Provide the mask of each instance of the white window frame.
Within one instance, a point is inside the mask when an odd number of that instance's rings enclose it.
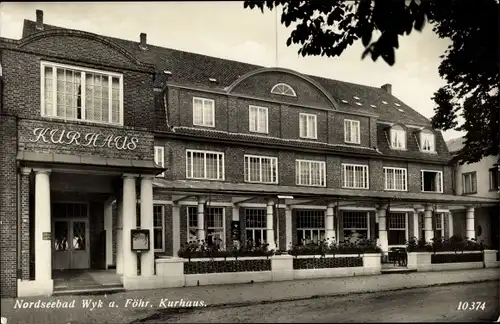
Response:
[[[165,149],[164,146],[154,146],[154,160],[155,164],[163,168],[164,168],[165,164],[165,157],[164,153]],[[159,174],[158,173],[157,177],[164,177],[165,173],[163,172]]]
[[[368,165],[342,163],[343,181],[342,186],[343,188],[354,189],[369,189],[369,184],[370,180],[369,175],[369,170]],[[366,175],[366,182],[364,183],[365,187],[356,187],[357,178],[356,177],[356,168],[362,168],[364,172]],[[353,167],[353,186],[347,186],[347,167]]]
[[[296,93],[294,89],[289,85],[284,83],[279,83],[275,85],[274,85],[271,90],[271,93],[281,95],[296,97]],[[292,93],[287,93],[287,92],[291,92]],[[279,88],[281,87],[282,89]]]
[[[421,190],[422,192],[435,193],[443,193],[443,173],[442,171],[432,170],[421,170]],[[424,190],[424,172],[429,172],[438,173],[439,175],[440,184],[439,188],[436,184],[437,191],[428,191]],[[438,179],[435,180],[438,181]]]
[[[307,186],[322,187],[326,187],[326,162],[324,161],[307,160],[301,159],[296,159],[296,185]],[[319,165],[320,175],[320,184],[312,184],[313,179],[312,168],[313,164]],[[304,163],[309,170],[308,183],[303,183],[301,175],[302,173],[302,167],[304,167]]]
[[[153,214],[154,212],[154,208],[157,207],[161,207],[162,218],[161,223],[163,225],[159,226],[154,226],[154,214],[153,217],[153,240],[152,240],[154,243],[154,230],[157,229],[161,228],[162,238],[162,247],[163,248],[159,249],[155,246],[154,247],[154,252],[164,252],[165,250],[165,224],[165,205],[154,204],[153,207]]]
[[[268,114],[268,108],[266,107],[257,106],[253,105],[249,105],[249,131],[252,132],[259,133],[263,133],[267,134],[268,132],[269,117]],[[260,130],[259,123],[261,117],[261,114],[265,114],[265,128]],[[255,120],[252,117],[253,112],[256,116],[257,121],[254,128],[252,126],[252,120]]]
[[[391,129],[390,133],[391,147],[392,149],[397,150],[406,150],[406,131],[403,129]],[[396,138],[400,140],[396,142]]]
[[[266,236],[266,240],[261,240],[267,242],[267,211],[266,209],[258,208],[245,208],[245,238],[247,242],[249,239],[248,234],[247,236],[247,231],[252,231],[252,242],[255,242],[255,232],[258,232],[257,231],[261,233],[261,238],[264,238],[264,232]],[[264,225],[263,227],[255,227],[247,226],[247,223],[249,216],[258,216],[260,217],[262,215],[256,215],[255,212],[258,211],[259,213],[263,213],[263,217]]]
[[[422,152],[433,153],[435,153],[435,144],[436,146],[435,139],[435,134],[429,133],[422,133],[424,132],[420,133],[420,148]],[[425,149],[424,144],[424,142],[427,138],[428,139],[430,144],[430,148],[429,149]]]
[[[498,183],[498,173],[500,172],[498,168],[496,167],[492,168],[490,168],[488,172],[489,176],[489,189],[490,191],[494,191],[499,190],[498,186],[494,186],[495,183]]]
[[[354,144],[360,144],[360,120],[344,119],[344,139],[345,143]],[[353,133],[353,129],[357,129],[357,133]],[[349,133],[347,130],[347,126],[349,123]]]
[[[407,170],[406,168],[388,167],[383,167],[384,171],[384,173],[385,185],[384,190],[391,191],[407,191],[408,183]],[[388,182],[389,171],[392,171],[392,175],[394,187],[396,187],[396,172],[398,171],[402,172],[403,175],[404,183],[403,189],[390,188],[388,187],[389,181]]]
[[[409,234],[408,217],[408,213],[404,212],[390,212],[388,216],[391,217],[390,214],[404,214],[404,218],[405,226],[404,231],[405,229],[405,241],[407,242],[409,239]],[[392,224],[391,223],[388,219],[387,222],[388,232],[392,230],[400,230],[398,231],[404,230],[400,227],[391,227]],[[388,245],[391,247],[406,247],[405,243],[400,245]],[[389,232],[388,235],[389,237]]]
[[[225,168],[224,153],[222,152],[201,150],[187,149],[186,152],[186,178],[189,179],[212,180],[225,181]],[[218,161],[222,160],[222,164],[217,163],[217,178],[207,178],[207,154],[214,154],[218,156],[217,162]],[[194,177],[194,171],[193,154],[195,153],[204,154],[204,177]],[[189,170],[188,166],[188,162],[191,157],[191,166]]]
[[[321,232],[323,232],[323,238],[326,238],[326,214],[324,210],[308,210],[302,209],[300,210],[296,210],[296,219],[297,217],[296,225],[296,229],[297,241],[299,238],[298,232],[301,231],[302,233],[302,237],[304,238],[306,237],[305,233],[308,232],[312,238],[314,233],[317,234],[318,240],[319,242],[321,239]],[[299,227],[299,220],[299,216],[310,217],[317,217],[323,220],[325,226],[321,227],[315,227],[309,226],[303,227]],[[306,244],[306,242],[299,242],[298,240],[297,244]],[[311,213],[309,214],[300,214],[302,213]]]
[[[367,232],[367,239],[370,239],[371,235],[370,228],[370,212],[366,212],[351,210],[343,210],[342,213],[342,235],[345,241],[345,231],[348,230],[352,231],[353,230],[366,230]],[[366,213],[367,224],[366,222],[366,228],[356,227],[344,227],[345,223],[344,224],[346,212],[347,213],[357,213],[361,214]]]
[[[252,155],[248,155],[244,154],[244,170],[245,182],[252,183],[278,184],[278,161],[277,157],[266,156]],[[264,160],[270,160],[271,168],[275,167],[275,172],[276,178],[271,181],[262,181],[263,177],[262,162]],[[260,176],[259,174],[260,181],[250,181],[250,170],[251,162],[250,164],[251,159],[259,159],[259,170]]]
[[[436,221],[434,225],[434,218],[433,221],[433,227],[436,226],[433,229],[434,234],[437,231],[441,231],[441,238],[444,238],[444,217],[445,219],[447,213],[439,212],[435,212],[436,218],[438,213],[439,215],[440,213],[440,222],[438,222]],[[423,236],[424,238],[425,236],[425,214],[422,213],[420,216],[421,228],[421,232]],[[437,228],[439,224],[440,228]]]
[[[192,104],[193,110],[192,108],[193,118],[193,125],[196,126],[211,127],[215,127],[215,101],[212,99],[203,98],[199,97],[193,97]],[[195,101],[197,100],[201,100],[202,104],[202,113],[201,111],[203,121],[201,122],[203,123],[196,123],[195,120]],[[212,111],[212,117],[210,121],[205,120],[205,112],[204,114],[205,109],[209,109],[204,106],[208,103],[210,103],[211,107],[210,108]]]
[[[466,172],[462,173],[462,188],[463,194],[476,194],[477,192],[477,173],[474,171],[470,172]],[[471,190],[467,191],[466,189],[467,187],[466,185],[468,181]],[[475,184],[475,189],[473,185],[473,184]]]
[[[123,126],[124,122],[124,99],[123,78],[123,74],[100,70],[87,68],[71,65],[57,63],[46,61],[41,61],[40,66],[40,80],[41,84],[40,88],[41,116],[50,118],[83,122],[88,123]],[[45,112],[45,68],[50,66],[53,70],[52,79],[52,105],[53,109],[57,110],[57,68],[72,70],[81,73],[81,82],[82,86],[81,97],[81,119],[64,117],[58,116],[54,114],[50,115]],[[109,121],[112,120],[112,91],[108,91],[108,103],[109,107],[108,118],[108,122],[87,120],[86,118],[85,97],[85,79],[86,73],[98,74],[108,76],[108,85],[111,90],[112,82],[109,82],[111,78],[119,78],[119,119],[118,123]]]
[[[221,237],[222,241],[221,249],[225,249],[226,245],[226,208],[217,206],[209,206],[208,208],[218,209],[222,210],[222,227],[208,227],[207,214],[205,211],[203,216],[204,220],[205,242],[207,242],[208,232],[209,229],[221,229],[222,231]],[[196,228],[196,234],[198,234],[198,217],[197,219],[198,213],[198,205],[193,205],[191,206],[187,206],[186,210],[187,228],[187,236],[186,238],[189,243],[190,229],[192,228]],[[196,227],[191,227],[189,219],[190,210],[194,210],[194,213],[196,217]]]
[[[313,114],[304,113],[300,113],[299,116],[299,133],[301,138],[313,139],[317,139],[317,115]],[[305,123],[306,127],[304,130],[303,125],[303,119],[305,119]]]

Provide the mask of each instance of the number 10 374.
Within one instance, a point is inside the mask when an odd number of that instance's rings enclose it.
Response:
[[[481,310],[485,310],[486,306],[486,303],[477,301],[475,302],[464,302],[460,301],[458,305],[457,310],[467,310],[474,311]]]

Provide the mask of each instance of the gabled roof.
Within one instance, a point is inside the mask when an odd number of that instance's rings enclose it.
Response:
[[[141,62],[155,65],[157,69],[157,86],[162,86],[165,79],[164,71],[170,71],[169,81],[181,84],[214,89],[218,88],[223,90],[234,82],[239,77],[263,67],[251,64],[156,46],[149,44],[147,50],[140,49],[138,42],[104,36],[111,41],[122,47],[134,55]],[[342,110],[368,113],[378,115],[381,121],[399,122],[413,125],[430,126],[429,120],[394,96],[380,88],[324,78],[317,76],[307,75],[327,90],[340,105]],[[23,38],[38,32],[35,21],[25,20],[23,30]],[[44,30],[57,29],[70,29],[44,24]],[[217,83],[209,82],[210,78],[216,79]]]

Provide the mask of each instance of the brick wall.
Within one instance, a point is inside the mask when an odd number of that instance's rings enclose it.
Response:
[[[1,297],[15,297],[17,293],[17,283],[16,279],[17,275],[17,256],[16,254],[17,248],[16,244],[17,240],[17,177],[16,166],[16,148],[17,144],[16,119],[10,116],[0,115],[0,142],[2,146],[2,152],[0,155],[0,173],[2,177],[0,184],[0,252],[0,287]]]
[[[17,115],[21,118],[39,119],[41,106],[40,88],[41,84],[40,61],[44,60],[56,63],[70,64],[80,67],[97,69],[112,72],[123,73],[124,111],[124,126],[152,129],[154,125],[154,98],[152,74],[127,70],[117,67],[111,68],[105,65],[111,62],[101,61],[94,55],[101,55],[105,49],[96,50],[93,55],[85,56],[73,55],[72,47],[62,43],[55,44],[52,40],[56,38],[49,38],[45,45],[43,40],[37,41],[36,46],[28,49],[38,51],[39,55],[21,52],[5,50],[3,54],[4,98],[5,113]],[[88,46],[83,39],[78,50],[85,53]],[[74,45],[71,36],[60,40]],[[66,59],[53,58],[47,55],[60,55]],[[110,56],[119,60],[119,55]],[[100,62],[98,66],[96,62]]]

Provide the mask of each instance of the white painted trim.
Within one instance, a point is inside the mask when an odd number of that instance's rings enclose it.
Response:
[[[390,133],[390,143],[391,149],[396,150],[406,150],[407,148],[407,138],[406,131],[403,129],[395,129],[391,128]],[[402,141],[402,147],[397,147],[393,146],[393,139],[394,133],[399,133],[399,134],[403,140]],[[400,126],[398,125],[397,125],[395,126]]]
[[[225,181],[225,161],[224,152],[212,151],[202,150],[190,149],[186,149],[186,179],[209,180],[221,181]],[[222,159],[222,170],[223,171],[219,170],[217,175],[218,177],[220,172],[221,174],[221,178],[214,179],[212,178],[202,177],[204,178],[190,177],[188,175],[188,164],[189,154],[190,152],[192,157],[192,153],[203,153],[204,155],[204,169],[205,177],[207,172],[206,163],[207,159],[206,158],[206,154],[215,154],[219,155],[219,159]],[[191,175],[193,175],[194,171],[194,169],[193,171],[194,165],[193,161],[191,161]],[[219,163],[217,163],[217,167],[219,167]]]
[[[436,147],[435,134],[433,133],[428,133],[420,132],[420,151],[426,153],[436,153]],[[426,138],[427,136],[431,138],[432,145],[431,150],[423,150],[422,145],[425,136]]]
[[[390,211],[391,212],[414,212],[415,210],[416,209],[408,208],[392,208],[391,206]]]
[[[295,163],[296,181],[296,185],[301,186],[322,187],[326,187],[326,161],[310,160],[300,159],[296,159]],[[322,172],[322,175],[321,180],[323,183],[323,185],[319,185],[309,184],[299,183],[301,178],[300,176],[301,172],[301,163],[303,162],[308,163],[309,169],[309,177],[312,182],[312,165],[315,164],[319,164],[320,166],[320,172]],[[299,181],[296,180],[298,179]]]
[[[249,131],[253,133],[269,134],[269,109],[266,107],[259,106],[253,105],[249,105],[249,111],[248,109],[249,115]],[[251,118],[251,113],[252,109],[256,109],[254,111],[256,112],[258,121],[260,120],[260,114],[262,110],[265,110],[266,118],[266,126],[265,131],[259,131],[258,128],[258,122],[257,122],[256,126],[257,130],[252,130],[250,122]]]
[[[215,127],[215,100],[206,98],[198,97],[193,97],[192,102],[193,126],[211,127]],[[195,123],[195,118],[194,109],[195,105],[194,104],[195,100],[201,100],[202,102],[202,116],[203,122],[206,122],[205,121],[203,117],[204,116],[205,102],[211,102],[212,106],[211,108],[212,110],[212,118],[211,125],[203,124],[199,124]]]
[[[242,203],[237,205],[241,206],[239,207],[246,208],[267,208],[267,204],[263,203]]]
[[[448,213],[451,211],[448,209],[436,209],[436,212],[439,213]],[[421,208],[417,209],[418,212],[425,212],[425,209]],[[392,208],[391,209],[392,211]]]
[[[327,206],[308,205],[291,205],[291,209],[295,209],[312,210],[326,210]]]
[[[421,169],[421,192],[428,193],[443,193],[444,182],[443,175],[443,171],[435,170],[427,170]],[[423,190],[423,172],[432,172],[439,173],[441,181],[440,182],[440,187],[438,191],[427,191]]]
[[[299,113],[299,136],[300,138],[313,139],[317,139],[317,116],[316,114],[304,113]],[[310,117],[313,121],[314,125],[314,133],[312,136],[308,136],[309,127],[310,125],[309,126]],[[302,127],[302,118],[305,118],[306,127],[305,131]]]
[[[369,172],[369,166],[367,165],[358,164],[342,163],[343,182],[342,185],[343,188],[352,189],[360,189],[369,190],[370,179]],[[357,187],[352,187],[346,186],[347,178],[347,174],[346,170],[347,166],[352,166],[353,168],[358,167],[362,167],[365,171],[366,169],[366,178],[367,180],[366,187],[359,188]],[[356,183],[354,176],[355,173],[353,173],[353,182]]]
[[[275,85],[274,85],[271,90],[271,93],[275,94],[288,96],[295,97],[296,97],[296,93],[294,89],[289,85],[285,83],[279,83]],[[282,85],[284,86],[294,94],[289,94],[278,92],[277,93],[275,89],[279,86],[281,86]]]
[[[278,182],[279,175],[278,166],[278,157],[254,155],[246,154],[244,156],[244,169],[247,169],[246,175],[250,176],[250,159],[252,158],[259,159],[259,176],[262,181],[262,161],[267,159],[271,161],[271,167],[273,164],[273,160],[275,165],[276,171],[276,177],[275,181],[268,182],[260,181],[252,181],[248,180],[246,176],[245,177],[244,181],[247,183],[256,183],[273,184],[277,184]],[[247,161],[247,157],[248,159],[248,164]]]
[[[164,168],[165,162],[165,153],[164,155],[165,147],[163,146],[154,146],[154,161],[155,163],[163,168]],[[157,177],[164,177],[164,172],[163,172],[159,174],[158,173]],[[158,156],[157,154],[158,152]]]
[[[77,66],[46,61],[40,61],[40,99],[41,107],[40,112],[42,117],[61,120],[82,122],[90,124],[113,125],[123,126],[124,105],[123,100],[124,100],[123,96],[124,92],[123,87],[123,74],[119,73],[100,70]],[[81,92],[82,101],[81,112],[81,119],[57,116],[56,114],[47,115],[45,109],[45,98],[44,94],[45,90],[45,67],[50,67],[53,69],[52,78],[52,103],[53,113],[57,108],[57,74],[55,70],[58,68],[71,70],[81,73]],[[90,73],[108,76],[108,90],[112,90],[112,82],[109,82],[109,78],[117,78],[119,81],[119,93],[120,103],[119,108],[120,120],[116,123],[112,122],[112,114],[108,114],[108,121],[95,121],[86,119],[85,94],[85,73]],[[112,111],[112,100],[108,102],[108,111]],[[112,98],[112,91],[109,91],[108,96]]]
[[[408,188],[408,175],[407,168],[389,167],[383,167],[384,175],[384,190],[387,191],[406,192]],[[388,184],[387,177],[387,172],[388,170],[392,170],[393,172],[394,170],[393,175],[394,184],[396,184],[396,173],[395,171],[403,171],[404,177],[404,183],[405,187],[401,190],[397,189],[388,189],[387,184]]]
[[[344,141],[345,143],[354,144],[360,144],[360,136],[361,138],[360,129],[360,120],[344,119]],[[351,140],[352,136],[352,131],[354,124],[358,132],[357,133],[358,137],[353,141]],[[351,132],[349,134],[349,138],[347,138],[348,135],[346,129],[346,123],[350,123],[350,128]]]
[[[221,208],[222,210],[223,233],[222,237],[223,241],[223,248],[225,249],[227,245],[226,228],[226,210],[225,206],[215,206],[211,201],[210,206],[210,208]],[[187,235],[186,240],[189,241],[189,228],[190,228],[189,224],[188,209],[186,209],[186,211],[184,215],[180,215],[180,217],[184,217],[186,219],[186,223]],[[207,236],[208,226],[204,226],[205,238],[205,243],[207,240]],[[199,203],[196,203],[192,205],[188,205],[188,207],[197,207]],[[206,216],[208,216],[204,213],[203,217],[205,225],[206,223]],[[198,210],[196,208],[196,216],[197,214]]]
[[[376,208],[372,207],[354,206],[340,206],[339,205],[338,210],[343,211],[376,211]]]

